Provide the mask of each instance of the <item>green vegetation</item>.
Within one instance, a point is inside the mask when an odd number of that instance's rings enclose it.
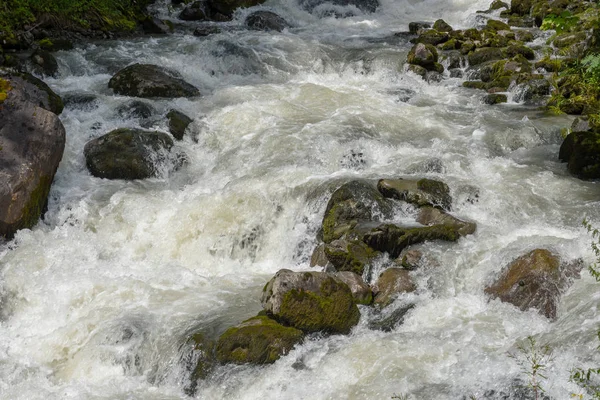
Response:
[[[579,21],[579,17],[574,15],[569,11],[565,10],[558,15],[552,14],[547,15],[544,19],[541,26],[541,30],[548,30],[552,29],[556,31],[557,34],[561,34],[565,32],[571,32],[577,25]]]
[[[2,104],[6,99],[8,95],[8,91],[12,90],[11,89],[9,82],[1,78],[0,79],[0,104]]]
[[[530,336],[527,339],[527,343],[518,345],[518,353],[509,353],[509,357],[513,358],[521,368],[522,372],[527,378],[526,387],[530,388],[533,392],[536,400],[538,400],[545,391],[542,384],[547,378],[544,374],[547,365],[552,359],[552,353],[549,346],[539,346],[534,338]]]
[[[52,1],[44,0],[6,0],[0,3],[0,36],[7,40],[15,40],[15,31],[22,30],[26,25],[31,26],[46,23],[61,29],[101,29],[121,31],[131,31],[136,27],[137,23],[143,16],[143,9],[153,0],[56,0]]]
[[[588,267],[590,274],[595,278],[597,282],[600,282],[600,231],[592,226],[590,222],[585,218],[582,223],[583,225],[591,235],[592,237],[591,247],[596,257],[596,261]]]

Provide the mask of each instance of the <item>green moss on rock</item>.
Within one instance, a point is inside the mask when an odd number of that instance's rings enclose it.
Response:
[[[241,364],[249,363],[258,364],[271,364],[287,353],[297,344],[302,341],[304,335],[302,331],[291,327],[284,326],[265,316],[256,316],[245,321],[239,325],[228,329],[219,338],[216,347],[216,355],[219,362]]]

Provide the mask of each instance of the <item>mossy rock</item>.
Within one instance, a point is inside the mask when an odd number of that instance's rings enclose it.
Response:
[[[338,239],[324,246],[324,252],[327,259],[338,271],[350,271],[362,275],[365,269],[380,253],[372,249],[360,240],[346,240]]]
[[[448,41],[450,37],[447,32],[441,32],[432,29],[424,32],[420,34],[418,38],[411,40],[412,43],[420,43],[432,45],[434,46],[444,42]]]
[[[174,162],[170,155],[170,151],[173,146],[173,140],[166,133],[122,128],[108,133],[87,143],[84,148],[84,153],[86,160],[86,164],[91,174],[97,177],[109,179],[123,179],[127,180],[142,179],[158,176],[163,168]]]
[[[489,61],[494,60],[498,60],[504,58],[504,55],[502,50],[498,48],[481,48],[476,50],[468,55],[468,60],[470,65],[477,65]]]
[[[534,3],[534,0],[511,0],[511,5],[510,10],[512,14],[516,14],[520,16],[525,16],[530,14],[530,11]]]
[[[504,51],[505,57],[514,57],[517,55],[521,55],[527,59],[528,60],[533,60],[535,57],[535,53],[531,48],[521,45],[512,45],[507,47]]]
[[[516,30],[515,35],[515,39],[521,42],[525,43],[532,42],[535,38],[535,37],[532,32],[531,32],[527,30]]]
[[[448,41],[437,46],[440,50],[448,51],[451,50],[459,49],[462,44],[461,42],[460,42],[456,39],[453,38]]]
[[[341,238],[346,234],[360,221],[369,221],[376,215],[391,216],[393,212],[393,204],[388,200],[376,189],[374,185],[366,181],[360,181],[356,180],[344,184],[333,193],[327,205],[322,223],[323,239],[324,243],[329,243],[334,240]]]
[[[281,270],[265,286],[261,300],[264,309],[270,316],[284,324],[301,330],[306,333],[317,332],[346,334],[359,322],[360,313],[355,303],[351,291],[347,285],[336,277],[323,272],[293,272],[289,270]]]
[[[548,57],[546,57],[541,60],[535,63],[535,68],[542,68],[546,70],[548,72],[558,72],[563,71],[565,67],[560,59],[551,59]]]
[[[416,291],[416,286],[407,270],[399,268],[388,268],[380,274],[374,286],[373,290],[375,294],[374,300],[374,304],[380,308],[383,308],[389,305],[400,295],[404,293],[410,293]]]
[[[495,93],[489,93],[484,99],[484,103],[491,105],[493,105],[507,102],[507,95],[503,94]]]
[[[486,26],[490,29],[494,31],[509,30],[510,30],[510,26],[507,24],[501,21],[490,19],[486,22]]]
[[[526,17],[510,15],[507,22],[511,27],[527,28],[531,28],[535,26],[535,21],[534,19],[530,17]]]
[[[303,332],[292,327],[286,327],[266,316],[257,316],[244,321],[239,325],[228,329],[219,337],[216,347],[216,355],[219,362],[226,363],[244,364],[248,363],[257,364],[269,364],[273,363],[293,349],[295,345],[301,342],[304,336]]]
[[[418,35],[419,34],[423,31],[432,27],[432,25],[430,22],[420,21],[416,21],[414,22],[410,22],[409,25],[409,32],[412,34]]]
[[[407,61],[409,64],[418,65],[430,70],[434,64],[438,62],[438,53],[436,49],[433,45],[429,44],[418,43],[413,46],[409,52],[407,56]]]
[[[181,349],[181,362],[186,371],[189,371],[189,383],[184,388],[184,392],[190,396],[194,395],[196,391],[198,381],[208,378],[216,363],[215,348],[216,343],[201,332],[197,332],[190,336]]]
[[[133,64],[121,70],[110,79],[108,87],[112,89],[118,94],[129,96],[148,98],[165,98],[188,97],[198,96],[200,94],[197,88],[186,82],[175,73],[154,65],[146,64]]]
[[[397,179],[381,179],[377,185],[378,190],[386,197],[401,200],[419,206],[432,206],[442,208],[447,210],[450,209],[452,201],[449,188],[444,182],[425,178],[419,180]]]
[[[487,85],[487,83],[486,82],[478,81],[467,81],[463,82],[462,86],[466,88],[477,89],[482,89],[480,90],[486,89]]]
[[[562,267],[559,258],[546,249],[535,249],[513,261],[496,281],[485,289],[485,293],[490,296],[512,304],[524,311],[531,308],[548,318],[556,319],[557,305],[561,291],[569,285],[569,274],[576,276],[576,266]]]
[[[476,43],[470,40],[465,40],[467,41],[462,42],[460,49],[461,54],[466,55],[475,50],[476,48]]]
[[[581,179],[590,180],[596,180],[600,179],[600,133],[587,131],[580,132],[572,132],[565,138],[560,148],[559,155],[560,160],[568,163],[567,167],[570,173]]]
[[[587,38],[586,32],[577,32],[573,33],[564,33],[554,38],[553,43],[555,47],[560,48],[564,48],[573,46],[579,43],[584,42]]]
[[[427,69],[421,66],[412,64],[408,64],[407,69],[408,72],[411,72],[419,76],[424,79],[426,78],[427,73]]]
[[[186,130],[189,125],[193,120],[183,113],[179,111],[175,110],[170,110],[166,116],[168,120],[169,131],[173,136],[176,140],[182,140]]]
[[[489,9],[490,11],[494,11],[502,8],[509,9],[510,7],[511,6],[507,3],[501,0],[494,0],[491,4]]]
[[[433,25],[433,29],[438,31],[439,32],[451,32],[453,29],[449,24],[442,19],[437,19]]]

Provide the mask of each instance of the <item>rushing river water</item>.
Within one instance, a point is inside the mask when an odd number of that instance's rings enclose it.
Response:
[[[454,199],[453,214],[477,222],[478,232],[455,243],[431,243],[426,246],[437,267],[414,271],[418,292],[396,302],[416,302],[403,323],[389,333],[368,329],[369,309],[363,308],[361,322],[349,336],[312,337],[271,366],[220,366],[198,386],[197,399],[388,399],[395,393],[421,399],[503,398],[523,375],[517,363],[506,354],[530,335],[553,349],[554,359],[548,363],[544,388],[553,399],[566,399],[578,389],[569,379],[570,368],[600,365],[596,330],[600,321],[598,285],[586,271],[562,297],[555,323],[532,311],[522,312],[508,304],[488,300],[482,291],[508,262],[533,248],[548,247],[568,260],[581,257],[587,265],[593,261],[589,236],[580,223],[585,215],[600,226],[600,185],[572,178],[557,160],[561,128],[570,125],[568,117],[546,117],[537,109],[512,103],[492,107],[482,104],[483,92],[461,88],[462,80],[452,77],[431,85],[401,69],[411,44],[394,32],[406,31],[410,21],[443,18],[456,28],[478,25],[476,10],[487,9],[491,0],[383,0],[377,13],[340,18],[304,12],[294,0],[270,0],[258,9],[274,10],[294,25],[283,33],[250,32],[240,28],[247,11],[239,13],[221,34],[200,38],[181,32],[172,36],[92,43],[58,55],[61,76],[47,82],[66,99],[96,94],[95,101],[69,103],[61,117],[68,133],[66,150],[52,189],[48,214],[34,229],[20,231],[14,240],[0,248],[0,399],[185,399],[184,387],[189,384],[182,344],[197,329],[214,335],[259,312],[262,285],[279,269],[307,270],[328,196],[343,182],[355,178],[426,176],[448,182]],[[138,126],[166,130],[165,113],[173,107],[195,118],[186,138],[178,144],[190,160],[185,168],[156,179],[129,182],[94,179],[85,168],[83,144],[117,127]],[[140,118],[117,110],[132,99],[113,95],[106,82],[118,69],[135,62],[158,64],[176,70],[203,92],[201,98],[149,101],[155,116]],[[168,18],[168,6],[159,3],[157,9]],[[180,29],[193,31],[193,22]]]

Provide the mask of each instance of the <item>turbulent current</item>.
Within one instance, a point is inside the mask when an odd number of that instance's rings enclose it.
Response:
[[[58,53],[59,78],[46,80],[68,103],[61,117],[67,132],[66,150],[52,188],[45,220],[0,247],[0,399],[184,399],[190,375],[182,344],[197,329],[215,335],[259,312],[261,289],[278,269],[307,270],[327,201],[341,183],[357,178],[428,177],[445,181],[451,189],[454,215],[477,222],[477,232],[454,243],[434,242],[426,245],[437,266],[413,272],[418,290],[391,307],[407,301],[417,304],[391,333],[369,329],[370,308],[361,308],[362,319],[349,336],[311,336],[271,366],[218,366],[206,380],[198,381],[196,399],[388,399],[396,393],[419,399],[505,398],[528,379],[510,354],[530,335],[553,349],[553,357],[546,366],[544,386],[551,399],[566,399],[579,390],[568,380],[571,368],[599,366],[596,332],[600,319],[598,286],[586,270],[561,298],[556,322],[486,297],[483,290],[511,260],[534,248],[549,248],[564,258],[594,262],[590,238],[581,223],[584,217],[600,226],[600,185],[575,179],[558,160],[560,129],[571,125],[568,117],[550,117],[516,102],[493,106],[482,104],[483,92],[463,88],[459,77],[428,83],[401,68],[411,44],[393,33],[408,30],[409,21],[444,19],[457,29],[481,24],[477,11],[489,8],[490,0],[382,0],[378,11],[367,15],[350,6],[336,9],[348,17],[306,11],[294,0],[271,0],[256,8],[275,11],[293,25],[282,33],[250,31],[240,28],[248,10],[239,11],[220,33],[202,38],[191,36],[195,23],[184,23],[174,35],[91,43]],[[124,125],[166,131],[165,113],[175,107],[194,119],[183,141],[176,145],[188,155],[185,168],[143,181],[104,180],[90,176],[82,153],[85,142]],[[175,70],[200,89],[202,96],[191,99],[145,101],[151,108],[150,116],[118,111],[132,99],[112,94],[106,83],[117,70],[135,62],[155,64]],[[181,25],[166,4],[158,3],[155,11]]]

